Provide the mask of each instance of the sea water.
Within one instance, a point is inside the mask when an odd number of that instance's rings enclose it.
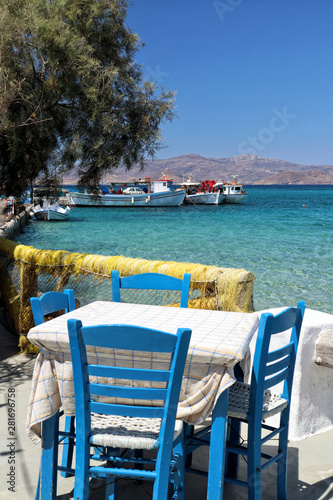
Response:
[[[116,208],[85,208],[73,207],[68,221],[56,222],[32,221],[16,241],[42,249],[59,249],[77,252],[105,255],[122,255],[133,258],[198,263],[223,267],[245,268],[256,276],[254,288],[254,306],[256,310],[290,305],[294,305],[302,298],[308,307],[333,314],[333,186],[247,186],[248,196],[245,202],[239,205],[197,206],[190,205],[177,207],[155,208],[142,207]]]

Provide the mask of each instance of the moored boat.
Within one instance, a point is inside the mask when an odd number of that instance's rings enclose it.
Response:
[[[37,220],[50,221],[52,220],[59,221],[67,220],[69,218],[70,210],[70,206],[64,207],[60,206],[58,202],[51,203],[47,200],[44,199],[43,206],[37,205],[31,210],[31,212]]]
[[[213,205],[211,204],[217,205],[223,202],[224,196],[221,191],[213,191],[213,188],[215,181],[204,181],[200,182],[192,180],[192,175],[190,175],[187,181],[182,183],[182,187],[186,190],[185,202],[189,204],[199,205]]]
[[[147,179],[147,183],[149,188],[147,193],[139,193],[137,194],[130,190],[125,189],[124,192],[120,189],[115,193],[111,193],[108,189],[103,189],[103,192],[97,194],[85,192],[75,192],[73,191],[68,194],[69,202],[72,206],[119,207],[155,207],[178,206],[183,203],[185,196],[185,189],[170,190],[173,180],[163,175],[162,179],[154,180]]]
[[[215,192],[220,190],[224,197],[222,203],[232,203],[237,204],[242,203],[248,194],[244,189],[242,184],[235,179],[231,182],[218,181],[214,184],[213,188]]]

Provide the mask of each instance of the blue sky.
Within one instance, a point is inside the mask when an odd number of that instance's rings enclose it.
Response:
[[[333,0],[134,0],[128,12],[127,24],[145,44],[136,57],[137,62],[144,65],[145,76],[163,86],[176,91],[177,118],[165,126],[163,134],[167,147],[157,153],[157,158],[169,158],[189,153],[196,153],[208,157],[230,157],[245,153],[310,165],[333,165]]]

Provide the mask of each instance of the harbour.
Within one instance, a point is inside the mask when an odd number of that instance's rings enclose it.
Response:
[[[238,182],[235,178],[232,182],[211,180],[199,181],[192,179],[192,174],[190,174],[188,179],[180,184],[174,184],[172,179],[162,173],[162,178],[153,180],[148,177],[130,182],[111,182],[110,188],[102,184],[97,192],[90,192],[80,189],[71,189],[66,192],[66,200],[62,201],[72,206],[97,206],[120,207],[131,207],[138,206],[153,207],[176,206],[191,204],[196,205],[218,205],[224,203],[241,203],[247,198],[247,192],[243,188],[243,184]]]

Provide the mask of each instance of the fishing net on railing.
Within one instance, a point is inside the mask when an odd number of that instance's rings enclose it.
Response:
[[[9,314],[13,330],[20,334],[20,345],[22,350],[27,351],[32,348],[26,337],[29,330],[34,324],[30,304],[30,297],[39,296],[48,291],[62,291],[69,288],[73,289],[77,308],[95,301],[112,301],[111,270],[118,269],[120,276],[151,272],[158,272],[181,278],[186,271],[192,274],[188,304],[189,308],[253,311],[253,274],[243,270],[218,268],[214,266],[206,266],[196,264],[130,259],[122,256],[108,257],[59,251],[41,250],[17,244],[8,240],[0,239],[0,289],[3,306]],[[181,292],[166,290],[145,290],[121,289],[121,301],[126,302],[180,307]]]
[[[37,279],[36,288],[36,294],[30,296],[40,296],[44,293],[55,290],[62,291],[69,288],[74,290],[77,305],[82,306],[90,303],[94,301],[113,301],[112,290],[110,277],[91,273],[73,274],[66,281],[66,285],[60,283],[61,279],[49,274],[45,269],[42,271],[35,270]],[[145,304],[180,307],[181,291],[168,290],[140,289],[123,289],[121,292],[121,301],[139,304]],[[210,282],[192,282],[191,284],[188,303],[188,307],[206,309],[216,308],[216,298],[215,281]],[[20,270],[18,265],[11,265],[11,276],[16,289],[20,292]]]

